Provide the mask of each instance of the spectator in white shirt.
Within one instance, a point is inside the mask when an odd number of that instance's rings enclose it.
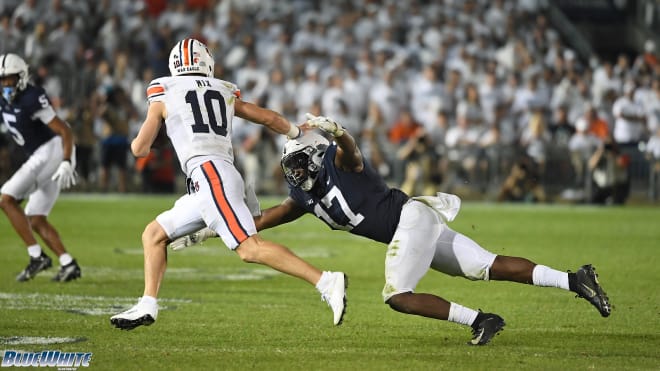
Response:
[[[585,179],[586,163],[601,143],[601,140],[589,132],[590,120],[590,116],[593,111],[587,109],[585,116],[581,117],[576,121],[575,126],[576,131],[571,137],[568,144],[568,148],[570,152],[571,162],[575,175],[575,186],[580,187],[584,185]]]
[[[635,84],[629,81],[624,84],[624,95],[618,98],[614,103],[612,110],[615,120],[613,135],[616,142],[620,144],[636,144],[643,139],[646,131],[645,125],[646,123],[646,114],[643,106],[633,100],[633,96],[635,89]]]

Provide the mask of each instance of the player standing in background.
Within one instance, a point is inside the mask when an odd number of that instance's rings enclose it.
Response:
[[[561,288],[572,291],[595,306],[604,318],[610,315],[611,307],[607,297],[598,282],[592,265],[584,265],[574,273],[561,272],[543,265],[538,265],[524,258],[496,255],[484,249],[471,239],[449,228],[446,223],[454,219],[460,208],[460,200],[457,196],[441,193],[436,197],[410,197],[397,189],[389,188],[375,170],[365,161],[352,136],[337,123],[328,118],[309,116],[308,126],[322,129],[334,137],[335,143],[331,143],[323,136],[310,132],[298,139],[289,140],[285,145],[281,163],[286,178],[290,185],[289,197],[280,204],[262,211],[255,219],[258,230],[274,227],[297,219],[306,213],[314,214],[333,229],[343,230],[388,244],[385,262],[386,283],[382,292],[384,301],[395,311],[463,324],[472,328],[474,338],[467,344],[484,345],[504,327],[505,322],[499,315],[477,311],[428,293],[415,293],[414,288],[430,268],[454,276],[464,277],[473,280],[498,280]],[[191,244],[190,235],[171,242],[172,248],[178,249]],[[198,242],[213,235],[200,230],[200,238],[194,238]]]
[[[72,131],[68,124],[57,116],[43,88],[29,83],[28,67],[24,60],[15,54],[0,55],[0,83],[2,90],[0,105],[2,116],[2,132],[8,133],[27,156],[27,160],[2,187],[0,191],[0,207],[7,216],[15,230],[27,247],[30,258],[29,264],[17,277],[18,282],[32,279],[38,273],[52,266],[52,259],[43,252],[34,235],[34,230],[51,250],[58,256],[61,268],[53,280],[61,283],[81,277],[81,271],[76,261],[66,250],[57,231],[47,218],[59,195],[60,191],[76,184],[74,149],[74,141]],[[28,199],[25,209],[21,208],[20,201]]]
[[[169,241],[207,226],[220,235],[229,249],[236,251],[240,258],[246,262],[263,264],[282,272],[302,279],[314,285],[333,311],[333,324],[341,324],[345,310],[345,289],[348,281],[342,272],[323,272],[301,259],[284,246],[261,238],[257,233],[251,211],[244,199],[245,191],[244,183],[233,163],[233,152],[231,140],[233,115],[265,126],[279,133],[292,137],[298,137],[302,132],[278,113],[241,100],[239,88],[232,83],[214,78],[214,61],[205,44],[193,39],[184,39],[176,44],[171,51],[169,61],[171,76],[157,79],[151,82],[147,90],[149,105],[147,115],[137,136],[131,143],[132,153],[138,157],[147,156],[163,122],[179,159],[181,167],[187,177],[188,193],[177,200],[172,208],[162,213],[146,226],[142,236],[145,265],[145,283],[144,294],[136,305],[128,310],[111,317],[111,323],[119,329],[132,329],[141,325],[150,325],[156,320],[158,312],[157,296],[166,268],[166,246]]]

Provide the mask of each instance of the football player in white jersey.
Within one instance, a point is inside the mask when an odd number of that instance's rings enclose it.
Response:
[[[39,235],[48,247],[59,257],[60,269],[52,281],[65,282],[81,277],[81,271],[76,261],[66,250],[56,229],[47,219],[62,189],[75,185],[76,181],[73,133],[69,125],[57,116],[43,88],[29,83],[29,75],[28,66],[22,58],[15,54],[9,53],[0,56],[0,85],[2,92],[0,99],[0,131],[11,136],[16,144],[28,158],[3,186],[0,191],[0,207],[7,216],[15,230],[27,247],[30,260],[27,266],[15,279],[22,282],[32,279],[36,274],[52,266],[52,259],[43,252],[35,237],[34,232]],[[24,210],[19,206],[22,199],[28,200]]]
[[[143,295],[137,304],[128,310],[111,317],[111,323],[117,328],[129,330],[141,325],[151,325],[158,315],[157,296],[166,268],[166,246],[168,242],[207,226],[221,237],[228,248],[236,252],[244,262],[263,264],[282,272],[302,279],[316,286],[322,297],[332,309],[334,326],[341,324],[345,310],[347,278],[342,272],[323,272],[301,259],[284,246],[261,238],[257,233],[252,214],[244,198],[246,192],[243,180],[233,163],[233,151],[231,141],[233,115],[265,126],[290,138],[299,136],[302,131],[278,113],[241,100],[239,88],[232,83],[215,78],[213,57],[203,43],[194,39],[183,39],[172,48],[169,59],[170,77],[158,78],[151,82],[147,90],[149,105],[147,115],[138,134],[131,144],[132,153],[138,157],[146,157],[163,122],[180,161],[181,168],[187,177],[188,193],[177,200],[172,208],[162,213],[147,225],[142,235],[145,264],[145,286]]]

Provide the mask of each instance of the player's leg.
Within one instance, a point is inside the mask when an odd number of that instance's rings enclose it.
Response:
[[[48,177],[56,170],[61,158],[54,155],[55,159],[51,159],[50,149],[54,150],[54,146],[48,142],[34,152],[1,188],[0,207],[7,216],[18,235],[28,247],[37,244],[37,242],[25,211],[22,208],[18,200],[28,199],[33,192],[37,190],[37,185],[42,181],[47,182]],[[50,140],[54,143],[62,143],[55,140]]]
[[[490,269],[490,278],[494,280],[500,280],[524,283],[542,287],[553,287],[571,291],[583,298],[593,305],[603,317],[608,317],[611,312],[611,305],[608,297],[600,285],[597,275],[593,266],[589,264],[581,266],[575,273],[571,272],[562,272],[550,267],[534,263],[524,258],[498,255]]]
[[[218,234],[213,230],[206,226],[200,230],[194,232],[178,238],[174,238],[167,246],[174,251],[181,250],[194,245],[200,244],[210,238],[218,237]],[[245,192],[244,199],[247,206],[253,216],[257,216],[261,215],[261,211],[260,204],[255,191],[254,186],[249,183],[245,183]]]
[[[489,268],[497,256],[481,248],[468,238],[454,231],[447,227],[437,241],[435,255],[431,266],[434,269],[453,276],[462,276],[474,280],[489,280]],[[462,306],[456,303],[452,303],[449,317],[450,321],[472,326],[473,337],[469,344],[474,345],[481,345],[485,344],[502,330],[505,325],[504,320],[499,315],[492,313],[486,313]]]
[[[198,208],[196,201],[192,195],[186,194],[178,199],[172,208],[159,214],[154,221],[150,222],[145,228],[141,236],[143,245],[145,277],[145,286],[143,296],[157,298],[160,286],[166,270],[167,260],[166,244],[173,239],[193,232],[205,226],[204,222]]]
[[[333,309],[333,323],[338,326],[342,323],[345,312],[346,299],[345,292],[348,282],[344,273],[338,272],[321,271],[296,255],[288,248],[280,244],[262,238],[255,233],[242,242],[235,250],[241,259],[246,262],[265,265],[283,273],[302,279],[315,286],[321,294],[323,300]]]
[[[426,273],[434,258],[437,246],[428,242],[438,240],[447,227],[433,208],[422,202],[412,201],[403,206],[399,224],[392,241],[388,247],[385,264],[386,284],[383,290],[383,297],[386,303],[393,309],[401,313],[417,315],[442,320],[446,320],[472,327],[474,335],[472,341],[468,344],[479,345],[485,344],[503,328],[504,322],[500,317],[494,314],[480,312],[448,301],[441,297],[426,293],[413,293],[414,289],[420,280]]]
[[[62,242],[59,234],[53,226],[48,222],[47,217],[50,213],[54,205],[59,194],[59,189],[58,184],[48,178],[41,180],[43,185],[32,193],[28,201],[25,206],[25,213],[30,223],[32,230],[38,234],[49,248],[59,257],[66,252],[65,248]]]
[[[434,261],[434,269],[456,276],[461,276],[474,280],[495,280],[516,282],[545,287],[554,287],[572,291],[584,298],[597,308],[603,317],[610,315],[611,307],[607,296],[598,283],[597,277],[592,266],[588,265],[580,267],[576,273],[564,272],[542,265],[537,264],[525,258],[500,255],[496,256],[483,248],[473,240],[462,234],[448,228],[440,238],[444,247],[438,251],[439,256]]]
[[[16,232],[23,241],[27,247],[28,254],[30,257],[28,264],[16,277],[16,281],[24,282],[34,278],[40,272],[54,266],[51,258],[43,252],[32,232],[29,220],[14,197],[3,193],[0,197],[0,206],[9,219]]]
[[[144,260],[144,278],[145,284],[143,296],[157,298],[160,286],[166,270],[167,262],[167,258],[166,245],[169,239],[165,231],[158,222],[155,220],[148,224],[143,232],[142,237]]]
[[[33,228],[46,244],[58,257],[60,268],[52,280],[58,282],[67,282],[81,277],[81,269],[76,260],[66,251],[59,234],[53,225],[49,223],[45,215],[31,215],[28,217]]]
[[[321,271],[296,255],[286,247],[275,242],[263,239],[260,235],[255,233],[242,242],[238,246],[235,250],[239,257],[245,262],[266,265],[278,271],[304,280],[314,285],[318,282],[322,274]]]
[[[50,153],[47,163],[37,175],[37,183],[40,186],[30,196],[28,201],[25,206],[25,213],[28,217],[32,228],[41,238],[48,248],[58,256],[60,267],[57,274],[53,277],[53,281],[62,282],[67,282],[81,277],[81,270],[75,259],[67,252],[59,234],[55,227],[48,221],[47,217],[51,212],[60,193],[59,185],[51,179],[53,174],[61,162],[62,152],[61,139],[57,136],[56,139],[48,142],[43,146],[48,148]]]
[[[29,215],[28,219],[32,228],[53,252],[58,256],[63,255],[66,251],[59,234],[53,225],[49,223],[47,217],[44,215]]]
[[[149,223],[145,228],[141,236],[143,245],[144,263],[144,290],[143,295],[135,306],[121,313],[112,316],[110,320],[115,327],[126,330],[130,330],[141,325],[151,325],[157,319],[158,313],[157,297],[167,266],[167,258],[166,245],[170,239],[179,237],[200,229],[205,225],[191,195],[184,195],[176,201],[173,207],[157,216],[155,220]]]
[[[290,251],[283,246],[263,239],[258,236],[252,215],[244,201],[244,185],[239,173],[233,166],[220,161],[214,162],[208,161],[192,174],[192,180],[197,190],[194,196],[199,207],[203,218],[208,227],[218,234],[229,249],[236,251],[240,258],[245,262],[262,264],[303,279],[311,283],[317,281],[321,273],[309,264],[301,264]]]
[[[284,273],[304,280],[316,286],[324,299],[330,306],[334,313],[333,323],[337,325],[341,324],[345,310],[345,290],[347,282],[344,274],[340,272],[323,272],[299,257],[286,247],[280,244],[262,239],[257,233],[252,214],[244,199],[245,191],[243,181],[236,168],[222,160],[203,163],[198,170],[193,171],[191,177],[198,190],[194,196],[206,224],[220,236],[228,248],[235,250],[241,259],[246,262],[262,264]]]
[[[243,261],[265,265],[282,272],[302,279],[312,284],[316,284],[319,280],[322,272],[298,257],[287,248],[279,244],[262,239],[257,233],[252,215],[243,198],[244,193],[242,181],[238,172],[232,166],[225,166],[221,163],[207,162],[202,167],[203,178],[197,179],[193,176],[193,181],[199,185],[199,189],[194,196],[197,200],[203,218],[207,225],[219,235],[227,247],[235,251]]]
[[[394,310],[402,313],[418,315],[436,319],[447,320],[449,312],[449,302],[435,295],[412,293],[421,279],[427,272],[432,260],[434,251],[433,247],[428,241],[436,240],[446,225],[438,222],[439,218],[432,209],[419,202],[409,201],[402,209],[399,223],[392,240],[387,249],[385,261],[385,286],[383,290],[383,297],[386,303]]]
[[[29,246],[37,244],[36,238],[34,236],[28,219],[16,198],[10,195],[2,193],[0,196],[0,207],[8,218],[12,226],[21,239],[22,239],[26,246]]]
[[[60,137],[56,137],[35,151],[0,189],[0,207],[7,216],[15,231],[26,245],[30,260],[27,266],[17,277],[17,281],[26,281],[31,279],[39,272],[52,266],[52,261],[42,250],[35,237],[29,220],[18,200],[27,199],[36,188],[37,184],[55,171],[59,165],[60,159],[50,155],[57,145],[61,146]]]
[[[59,234],[52,224],[48,222],[46,215],[30,215],[28,218],[33,231],[37,233],[51,250],[58,256],[60,256],[66,252],[65,248],[62,242]]]
[[[0,195],[0,207],[7,216],[14,229],[26,245],[30,259],[25,269],[17,275],[16,280],[22,282],[27,281],[35,277],[38,273],[51,267],[53,261],[42,250],[33,234],[29,221],[27,217],[15,198],[4,193]]]
[[[533,272],[537,264],[529,260],[524,258],[500,255],[497,255],[490,268],[489,279],[493,280],[508,281],[529,284],[533,284]],[[561,281],[561,277],[555,277],[560,279],[557,282]],[[561,276],[561,272],[556,272]],[[567,273],[563,272],[564,276]]]

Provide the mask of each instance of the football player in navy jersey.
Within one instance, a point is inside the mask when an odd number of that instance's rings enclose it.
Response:
[[[81,277],[80,268],[76,261],[66,250],[57,231],[47,218],[56,201],[61,190],[76,184],[75,164],[72,163],[74,148],[73,134],[69,125],[57,116],[43,88],[29,83],[28,67],[24,60],[17,55],[9,53],[0,56],[0,86],[2,90],[0,105],[2,116],[0,123],[1,131],[9,135],[24,152],[27,159],[22,165],[0,189],[0,207],[7,216],[15,230],[27,247],[30,261],[27,267],[15,278],[19,281],[28,281],[41,271],[53,266],[51,258],[43,252],[35,237],[33,231],[37,233],[45,243],[59,258],[60,268],[52,281],[65,282]],[[21,208],[20,200],[28,199],[25,209]]]
[[[471,280],[498,280],[561,288],[575,292],[595,306],[603,317],[610,316],[611,306],[608,298],[598,282],[592,265],[584,265],[574,273],[562,272],[543,265],[538,265],[524,258],[492,254],[466,236],[451,229],[446,223],[454,219],[460,208],[460,199],[454,195],[440,193],[436,196],[410,197],[398,189],[388,187],[375,170],[364,160],[352,136],[331,118],[310,116],[307,122],[308,126],[320,129],[333,136],[334,142],[330,143],[324,136],[309,131],[299,139],[289,140],[285,145],[281,164],[290,188],[289,197],[280,204],[264,210],[255,219],[258,230],[274,227],[294,220],[307,213],[314,214],[333,229],[344,230],[388,245],[385,262],[385,285],[382,293],[384,301],[395,311],[458,323],[472,327],[473,337],[468,344],[481,345],[488,343],[504,326],[505,322],[499,315],[474,310],[429,293],[415,293],[414,289],[429,267],[449,275],[464,277]],[[172,242],[171,248],[178,249],[200,242],[211,235],[203,230]]]

